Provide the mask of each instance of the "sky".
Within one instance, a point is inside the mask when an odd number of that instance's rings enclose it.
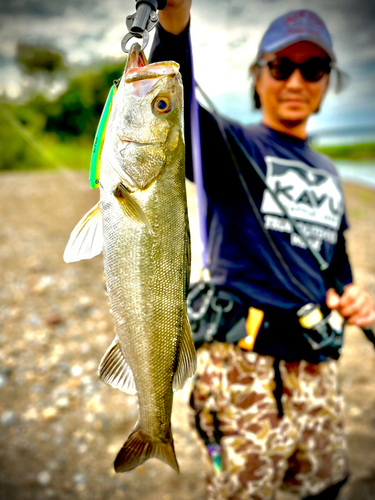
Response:
[[[350,84],[340,95],[330,88],[319,114],[313,117],[310,123],[310,131],[341,127],[362,127],[375,130],[375,0],[193,0],[191,19],[192,40],[196,78],[204,90],[213,100],[220,112],[245,124],[260,121],[260,113],[253,110],[249,91],[251,83],[248,69],[255,56],[260,39],[270,22],[278,16],[295,9],[306,8],[314,11],[323,18],[332,36],[340,68],[350,75]],[[17,42],[43,43],[52,45],[65,53],[68,63],[90,64],[99,59],[122,58],[121,41],[126,32],[125,18],[135,11],[135,0],[0,0],[0,92],[14,97],[23,91],[22,75],[14,63]]]

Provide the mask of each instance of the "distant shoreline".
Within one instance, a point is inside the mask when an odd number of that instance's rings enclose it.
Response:
[[[8,148],[0,160],[0,172],[17,171],[50,170],[62,165],[73,170],[89,169],[92,147],[91,141],[84,140],[80,138],[74,138],[64,141],[60,141],[47,135],[42,136],[37,138],[38,146],[38,152],[31,145],[20,137],[17,136],[16,131],[8,127],[10,135],[4,142],[13,147],[16,143],[22,146],[22,156],[17,158],[16,149]],[[358,144],[343,145],[321,146],[311,141],[312,148],[319,152],[328,156],[333,160],[357,162],[359,167],[367,161],[374,162],[375,166],[375,142],[369,142]],[[40,154],[42,149],[45,154]],[[353,162],[353,169],[356,168]]]
[[[345,145],[319,146],[312,143],[312,147],[317,151],[322,153],[328,156],[333,159],[342,160],[353,160],[358,161],[375,160],[375,142],[368,142],[364,143]]]

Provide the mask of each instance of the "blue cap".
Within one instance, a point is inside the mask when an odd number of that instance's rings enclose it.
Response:
[[[263,37],[260,44],[256,61],[260,59],[264,53],[275,53],[295,43],[302,41],[309,41],[314,43],[319,46],[328,54],[332,61],[336,62],[336,57],[333,48],[332,39],[324,22],[317,14],[309,10],[296,10],[283,15],[274,20],[269,27]]]

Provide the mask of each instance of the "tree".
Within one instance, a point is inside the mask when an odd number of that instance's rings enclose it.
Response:
[[[58,72],[66,71],[63,55],[61,53],[46,46],[22,43],[18,43],[16,53],[16,60],[23,72],[30,76],[35,76],[38,72],[50,76]]]
[[[46,118],[46,124],[45,128],[46,132],[53,132],[59,135],[63,140],[72,136],[86,136],[90,138],[94,137],[95,131],[113,80],[121,76],[124,66],[124,62],[105,66],[96,72],[89,72],[79,76],[71,80],[66,91],[61,94],[57,99],[45,106],[44,111]]]

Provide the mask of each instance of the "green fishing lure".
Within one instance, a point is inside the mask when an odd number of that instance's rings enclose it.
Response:
[[[116,85],[113,85],[111,88],[104,107],[101,116],[95,136],[94,141],[91,158],[89,179],[90,185],[92,189],[98,188],[100,184],[100,173],[101,155],[104,143],[105,134],[108,121],[112,107],[112,103],[113,97],[117,89]]]

